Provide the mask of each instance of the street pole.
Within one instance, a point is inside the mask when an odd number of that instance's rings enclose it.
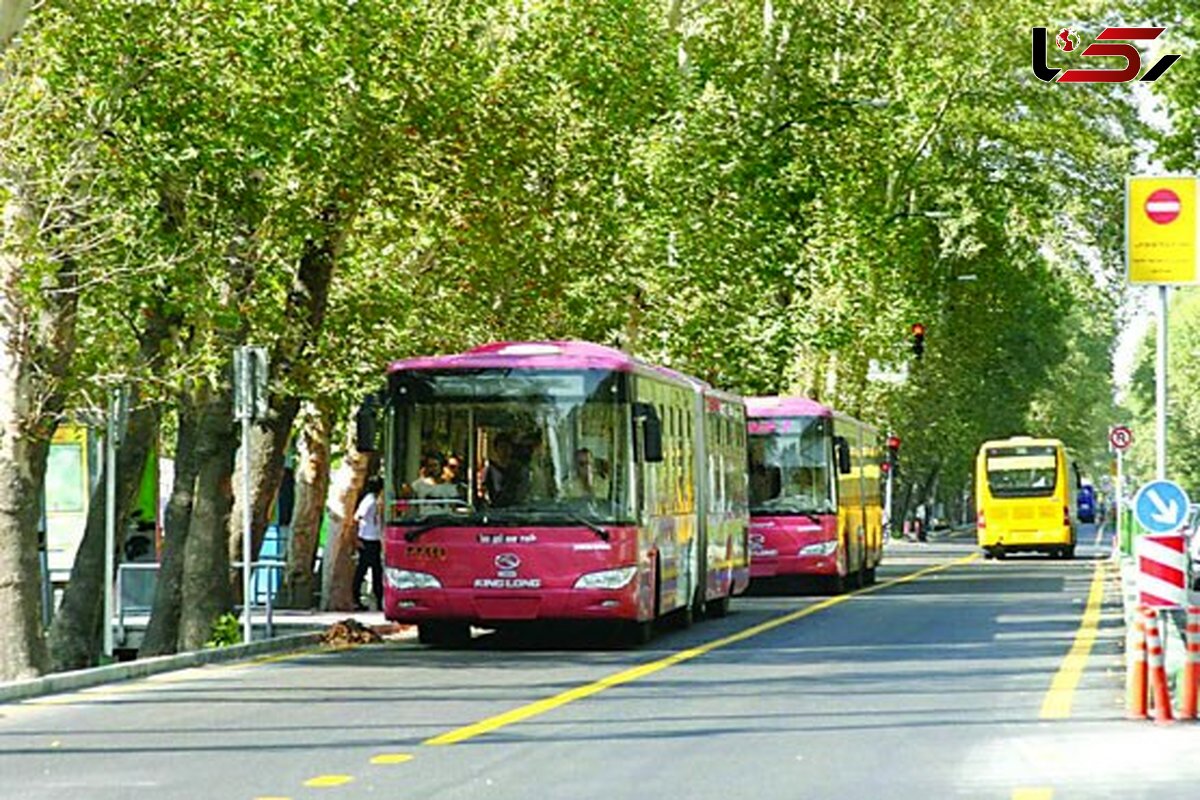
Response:
[[[242,445],[243,499],[243,599],[244,603],[243,642],[250,643],[252,634],[251,600],[252,524],[250,462],[250,450],[251,420],[247,414],[242,421]]]
[[[104,446],[106,455],[105,468],[106,499],[105,516],[105,546],[103,652],[105,663],[112,662],[114,650],[114,641],[112,623],[114,604],[114,585],[116,522],[116,452],[117,420],[119,399],[115,389],[110,395]]]
[[[1167,355],[1168,343],[1167,328],[1168,306],[1168,286],[1159,285],[1159,308],[1157,338],[1156,391],[1156,476],[1158,480],[1166,480],[1167,436],[1166,422],[1167,406]]]
[[[267,397],[267,354],[265,348],[250,346],[239,346],[234,352],[234,417],[242,422],[241,440],[243,491],[242,581],[243,585],[243,642],[250,643],[252,636],[252,614],[251,579],[254,556],[252,538],[252,503],[251,470],[252,424],[254,420],[264,418],[268,412]],[[266,592],[271,593],[270,576],[268,576]]]
[[[1116,448],[1116,463],[1117,467],[1115,501],[1115,538],[1120,549],[1128,554],[1127,544],[1123,536],[1123,493],[1122,489],[1123,473],[1123,452],[1122,448]]]
[[[895,469],[895,465],[891,465],[888,471],[885,486],[884,519],[884,535],[885,541],[892,536],[893,494],[893,486]]]
[[[242,416],[242,436],[241,440],[243,491],[243,602],[244,607],[243,622],[243,642],[250,643],[252,638],[251,593],[252,527],[251,479],[250,474],[251,465],[250,456],[252,419],[250,398],[253,384],[248,362],[250,357],[245,357],[246,364],[241,373],[242,384],[242,397],[247,398]]]

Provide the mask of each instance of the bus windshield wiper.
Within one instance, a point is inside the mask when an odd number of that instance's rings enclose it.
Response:
[[[463,518],[448,514],[439,514],[439,515],[423,518],[419,524],[412,527],[408,527],[403,534],[406,541],[410,542],[414,542],[423,534],[434,528],[443,526],[449,523],[458,523]],[[400,523],[402,526],[406,523]]]
[[[560,506],[550,508],[544,507],[527,506],[514,506],[499,508],[500,514],[496,514],[497,508],[486,512],[499,521],[506,521],[514,516],[519,518],[524,515],[538,515],[545,522],[547,517],[551,520],[557,517],[564,517],[571,521],[588,527],[596,536],[604,541],[609,541],[610,532],[597,523],[570,509]]]
[[[606,542],[610,541],[610,532],[594,522],[575,512],[564,510],[565,515],[572,520],[589,528],[602,540]]]

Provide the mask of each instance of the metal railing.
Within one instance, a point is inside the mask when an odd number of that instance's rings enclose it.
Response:
[[[260,569],[269,570],[265,592],[266,635],[268,639],[273,637],[273,599],[274,591],[271,585],[270,570],[284,570],[287,565],[286,561],[274,560],[259,560],[250,562],[250,570],[253,576],[254,571]],[[243,613],[250,619],[254,606],[253,598],[245,597],[243,605]],[[239,561],[231,564],[231,568],[240,570],[244,563]]]
[[[125,599],[127,578],[125,574],[135,572],[157,572],[162,564],[155,562],[142,563],[134,562],[119,563],[116,568],[115,599],[115,614],[118,640],[123,644],[127,640],[125,616],[127,612],[133,611],[150,612],[151,605],[126,604]],[[276,588],[271,585],[270,570],[284,570],[287,562],[279,560],[261,560],[251,562],[251,572],[261,569],[268,570],[268,577],[264,591],[265,595],[266,632],[267,638],[273,637],[273,598]],[[243,605],[243,613],[251,613],[256,606],[251,597]],[[231,569],[241,570],[242,562],[231,563]]]
[[[117,621],[117,638],[123,645],[126,641],[125,618],[127,607],[125,600],[125,574],[132,572],[157,572],[161,565],[155,562],[140,563],[136,562],[118,563],[116,571],[115,600],[115,614]],[[133,606],[136,610],[149,611],[151,606]]]

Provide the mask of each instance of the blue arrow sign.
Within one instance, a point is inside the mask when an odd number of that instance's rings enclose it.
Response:
[[[1156,480],[1143,485],[1134,497],[1134,511],[1137,522],[1148,531],[1155,533],[1167,533],[1177,531],[1185,520],[1189,509],[1189,499],[1185,491],[1176,483],[1166,480]]]

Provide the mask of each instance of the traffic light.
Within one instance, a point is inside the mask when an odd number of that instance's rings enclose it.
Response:
[[[900,447],[901,441],[899,437],[894,435],[887,436],[887,456],[883,466],[883,470],[885,474],[897,470],[899,465],[898,458],[898,452]]]
[[[922,357],[924,350],[925,326],[920,323],[915,323],[911,326],[912,340],[912,353],[919,359]]]

